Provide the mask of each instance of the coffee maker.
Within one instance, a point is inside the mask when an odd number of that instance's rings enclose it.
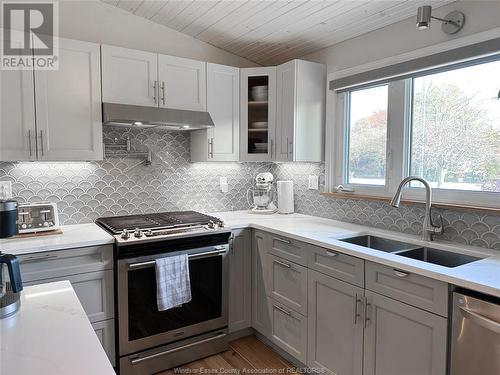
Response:
[[[247,199],[250,206],[250,213],[268,214],[276,213],[277,209],[273,201],[274,197],[274,190],[273,186],[274,176],[268,172],[264,172],[257,175],[255,179],[256,183],[254,188],[249,189],[247,192]]]
[[[20,307],[20,293],[23,289],[22,282],[18,260],[16,256],[9,254],[4,254],[0,252],[0,319],[13,315]]]

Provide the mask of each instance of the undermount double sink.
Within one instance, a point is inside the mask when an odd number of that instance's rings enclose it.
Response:
[[[427,247],[421,247],[417,245],[411,244],[376,236],[368,235],[362,235],[348,238],[338,239],[341,241],[369,248],[378,250],[413,259],[429,263],[431,263],[451,268],[470,263],[482,259],[480,258]]]

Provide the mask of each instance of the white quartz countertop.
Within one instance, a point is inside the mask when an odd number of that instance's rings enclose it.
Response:
[[[254,228],[291,238],[399,269],[429,277],[462,287],[500,297],[500,252],[483,248],[469,246],[442,241],[424,242],[417,236],[300,214],[282,215],[278,214],[266,215],[253,214],[246,211],[213,212],[211,214],[224,220],[227,225],[234,229],[243,228]],[[17,255],[47,251],[114,243],[113,237],[95,224],[62,226],[63,234],[25,239],[13,238],[0,240],[0,251]],[[483,259],[475,262],[452,268],[432,264],[340,241],[339,239],[362,234],[371,234],[417,245],[475,256]]]
[[[21,306],[17,313],[11,316],[0,320],[0,374],[11,375],[78,375],[116,375],[69,281],[60,281],[51,283],[25,287],[21,297]]]
[[[405,271],[425,276],[462,287],[500,297],[500,252],[483,248],[468,246],[442,241],[423,242],[418,236],[401,233],[300,214],[280,215],[253,214],[246,211],[234,211],[213,213],[212,215],[220,218],[233,229],[249,227],[262,230],[336,251],[385,265]],[[408,243],[479,257],[484,259],[467,264],[451,268],[420,261],[401,256],[340,241],[339,239],[365,234],[370,234]]]
[[[62,234],[53,234],[27,238],[13,237],[4,239],[0,239],[0,252],[17,255],[74,248],[81,247],[94,246],[114,243],[114,238],[108,233],[93,222],[88,224],[82,224],[61,226]]]

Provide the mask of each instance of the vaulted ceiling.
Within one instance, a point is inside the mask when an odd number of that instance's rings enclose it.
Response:
[[[435,7],[452,2],[451,0],[319,0],[263,0],[166,0],[162,1],[142,0],[101,0],[136,15],[184,33],[215,46],[263,65],[278,64],[304,55],[416,15],[416,10],[419,6],[429,4]]]

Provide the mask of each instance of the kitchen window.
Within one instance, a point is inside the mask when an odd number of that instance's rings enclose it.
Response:
[[[331,182],[354,190],[354,194],[366,195],[391,196],[402,178],[412,174],[425,178],[434,189],[434,202],[480,206],[487,207],[500,207],[500,76],[500,59],[489,59],[457,65],[452,68],[429,71],[370,86],[356,87],[338,92],[336,96],[336,124],[334,134],[337,152],[332,157],[334,164],[330,170],[335,175]],[[407,199],[423,199],[424,193],[421,183],[416,182],[404,193]]]
[[[388,85],[383,85],[350,92],[348,100],[348,110],[346,118],[347,131],[346,148],[347,155],[346,172],[347,184],[385,185],[386,163],[387,129],[388,89]]]

